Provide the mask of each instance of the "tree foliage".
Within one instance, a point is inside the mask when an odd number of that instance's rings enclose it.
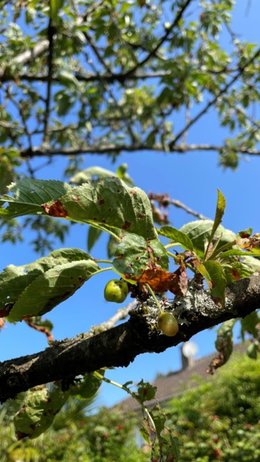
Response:
[[[182,395],[172,399],[163,408],[167,428],[179,440],[179,461],[189,461],[208,462],[212,460],[221,460],[225,462],[250,462],[259,460],[259,386],[259,359],[255,362],[236,354],[234,360],[222,369],[213,379],[203,383],[200,378],[195,376],[193,381],[197,382],[196,388],[184,391]],[[118,409],[103,409],[93,415],[83,411],[87,401],[82,400],[70,400],[60,413],[56,416],[53,426],[42,436],[35,440],[15,441],[13,427],[6,414],[2,411],[1,440],[3,462],[13,462],[17,460],[33,462],[67,460],[84,462],[95,461],[93,462],[132,461],[148,462],[150,458],[150,449],[136,431],[141,425],[139,415],[125,415]]]
[[[242,155],[259,155],[259,121],[251,115],[252,106],[259,101],[259,49],[255,44],[243,42],[236,37],[231,26],[233,0],[206,1],[186,0],[167,2],[101,0],[95,3],[85,0],[27,0],[16,2],[5,2],[0,17],[3,38],[1,42],[0,169],[0,225],[2,241],[18,242],[29,227],[35,232],[34,248],[45,256],[25,265],[10,265],[0,273],[0,307],[1,323],[23,321],[35,329],[46,334],[50,345],[44,352],[0,364],[0,401],[16,397],[21,410],[16,409],[17,435],[34,437],[45,431],[58,411],[80,384],[88,384],[94,395],[93,379],[100,386],[105,368],[127,365],[139,354],[149,351],[159,352],[188,338],[195,333],[222,322],[216,343],[218,356],[210,366],[212,371],[226,362],[232,351],[232,330],[237,319],[244,318],[241,324],[242,336],[249,334],[254,338],[247,353],[255,358],[259,349],[259,320],[260,284],[259,277],[260,235],[249,229],[236,233],[221,226],[226,204],[225,196],[218,190],[215,218],[209,220],[165,195],[149,194],[135,186],[124,163],[114,172],[97,167],[84,168],[83,156],[93,153],[109,156],[113,160],[123,151],[139,153],[144,150],[173,153],[199,150],[218,151],[221,166],[236,168]],[[120,310],[112,320],[72,339],[54,343],[51,323],[42,316],[73,295],[84,283],[101,272],[112,270],[120,279],[116,288],[124,287],[124,294],[117,297],[120,302],[128,292],[135,301],[128,309]],[[220,125],[224,127],[223,143],[190,141],[189,131],[210,109],[214,109]],[[72,223],[88,226],[88,252],[75,248],[52,249],[58,240],[63,243]],[[68,181],[39,179],[38,170],[54,161],[57,155],[69,159],[64,173]],[[166,420],[158,415],[154,420],[149,416],[146,431],[150,438],[158,438],[162,458],[165,450],[175,451],[175,440],[170,439],[166,445],[160,431]],[[165,212],[171,203],[200,218],[178,229],[172,227]],[[103,232],[108,234],[107,258],[96,259],[90,253]],[[229,52],[221,45],[220,34],[224,32],[232,40]],[[140,385],[136,397],[145,415],[141,391]],[[113,327],[130,313],[129,321]]]

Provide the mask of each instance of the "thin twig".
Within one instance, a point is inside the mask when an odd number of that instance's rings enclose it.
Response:
[[[168,145],[171,150],[176,143],[190,127],[194,125],[204,114],[208,112],[208,111],[217,101],[238,79],[242,75],[246,68],[256,60],[260,54],[260,47],[253,55],[250,59],[247,60],[243,66],[241,66],[239,70],[233,78],[219,91],[216,96],[207,102],[206,106],[202,110],[198,112],[198,114],[189,121],[183,129],[179,131],[179,133],[175,137],[173,141]]]
[[[127,318],[130,312],[131,311],[135,308],[137,304],[136,300],[130,302],[127,306],[119,309],[117,311],[111,318],[104,322],[98,325],[91,328],[90,333],[90,334],[95,335],[100,332],[102,332],[110,329],[115,326],[118,322],[123,320]]]
[[[137,69],[145,65],[157,52],[166,41],[169,37],[175,27],[177,27],[179,23],[182,18],[185,11],[189,5],[193,0],[186,0],[182,6],[180,8],[175,18],[165,33],[157,43],[157,45],[148,53],[146,57],[141,60],[142,61],[137,62],[135,66],[124,74],[124,77],[131,75],[135,73]]]
[[[46,102],[44,118],[43,125],[44,123],[43,142],[43,143],[47,143],[48,141],[48,127],[50,112],[51,90],[52,80],[53,58],[53,53],[54,35],[55,29],[53,25],[52,24],[52,20],[50,16],[49,20],[47,32],[48,36],[49,48],[48,58],[47,62],[48,68],[47,87],[46,94]]]

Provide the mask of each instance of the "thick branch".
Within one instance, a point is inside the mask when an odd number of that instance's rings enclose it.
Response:
[[[50,149],[36,148],[32,150],[28,149],[20,152],[21,158],[28,158],[48,156],[58,156],[58,155],[66,157],[87,154],[103,154],[127,152],[150,151],[162,152],[166,150],[162,145],[156,144],[152,146],[148,146],[147,144],[107,144],[105,145],[100,145],[86,146],[78,148],[62,148]],[[225,146],[206,144],[186,144],[183,143],[171,146],[171,149],[166,152],[181,153],[197,151],[206,151],[221,152]],[[252,149],[240,147],[232,147],[232,151],[251,156],[260,156],[260,149]]]
[[[108,83],[132,81],[135,80],[156,79],[160,78],[169,77],[172,75],[172,71],[150,71],[144,72],[138,71],[135,73],[128,76],[123,73],[81,73],[77,72],[73,75],[78,81],[89,82],[104,82]],[[2,77],[1,82],[10,82],[22,80],[32,82],[47,82],[48,78],[48,75],[24,73],[18,73],[14,75],[7,74]],[[207,69],[207,73],[215,75],[225,73],[229,74],[238,70],[235,68],[230,68],[224,67],[221,69]],[[60,83],[60,77],[57,75],[52,75],[52,81],[56,83]],[[198,63],[194,63],[194,66],[198,66]]]
[[[149,329],[149,325],[145,322],[145,318],[135,311],[127,322],[96,335],[83,334],[74,338],[55,343],[44,351],[31,355],[10,360],[0,363],[0,401],[3,402],[21,392],[37,385],[63,379],[87,372],[91,372],[104,367],[117,367],[128,366],[137,355],[148,352],[161,352],[168,348],[188,339],[196,333],[229,319],[243,317],[260,307],[260,278],[258,274],[249,278],[240,280],[234,284],[227,290],[225,308],[215,304],[207,292],[200,290],[190,289],[185,297],[174,301],[173,308],[180,325],[179,333],[174,337],[167,337],[154,330]]]

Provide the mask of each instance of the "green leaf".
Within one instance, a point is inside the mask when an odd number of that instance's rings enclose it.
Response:
[[[89,252],[92,249],[96,242],[99,238],[102,232],[101,230],[96,228],[92,226],[90,226],[88,231],[87,242],[87,248]]]
[[[70,395],[79,397],[85,399],[93,399],[100,387],[102,382],[102,379],[96,376],[95,373],[87,373],[77,382],[69,388]],[[103,371],[99,371],[98,374],[101,374],[103,377]]]
[[[128,166],[126,163],[123,163],[117,168],[116,173],[117,177],[123,181],[129,186],[134,186],[134,183],[132,179],[127,172],[128,168]]]
[[[28,316],[32,316],[41,315],[49,311],[68,298],[86,282],[99,268],[93,260],[89,259],[57,265],[36,277],[24,290],[19,296],[12,308],[8,316],[8,321],[13,322],[18,321]]]
[[[68,397],[68,393],[62,391],[59,387],[55,385],[50,389],[45,386],[40,386],[32,389],[27,392],[21,407],[14,417],[14,423],[16,435],[18,439],[22,439],[26,437],[32,438],[36,438],[48,428],[49,428],[52,423],[54,418],[66,401]]]
[[[58,76],[60,83],[61,83],[65,86],[73,89],[75,88],[80,89],[80,83],[72,72],[68,70],[62,69],[59,72]]]
[[[79,172],[72,177],[70,178],[70,182],[74,183],[75,184],[80,185],[84,183],[89,181],[91,179],[97,179],[109,177],[116,177],[115,173],[107,169],[97,166],[93,166]]]
[[[133,394],[138,401],[142,404],[146,401],[149,401],[155,398],[157,387],[154,386],[147,382],[144,382],[142,379],[137,385],[137,392],[133,393]]]
[[[249,333],[249,334],[253,335],[254,338],[257,338],[258,334],[258,330],[256,326],[259,324],[260,320],[260,314],[255,311],[254,311],[241,320],[241,335],[244,340],[245,333]]]
[[[152,211],[149,199],[141,189],[134,187],[129,187],[123,182],[116,178],[113,177],[109,178],[103,178],[97,181],[93,180],[89,180],[81,186],[72,188],[68,193],[61,197],[56,201],[44,204],[43,207],[46,213],[53,216],[61,216],[70,220],[92,224],[98,224],[105,230],[115,231],[122,230],[122,232],[135,233],[148,239],[152,239],[156,237],[153,221]]]
[[[50,0],[50,15],[51,19],[55,22],[57,21],[59,12],[62,7],[64,3],[64,0]]]
[[[7,159],[3,158],[2,160],[1,158],[0,171],[0,194],[6,193],[7,187],[11,182],[13,180],[14,174],[11,165],[10,161],[6,158]],[[2,155],[4,154],[0,153],[1,156],[4,156]]]
[[[41,258],[32,263],[20,266],[10,265],[0,273],[0,310],[4,316],[11,310],[23,292],[35,279],[49,270],[57,266],[66,264],[70,262],[84,261],[90,258],[88,254],[81,250],[73,248],[69,249],[64,248],[64,249],[55,250],[46,257]]]
[[[227,282],[224,270],[222,266],[218,261],[213,260],[209,260],[203,263],[209,275],[211,282],[212,287],[211,289],[211,293],[212,297],[213,297],[220,300],[223,305],[224,305],[225,288],[226,288]]]
[[[121,164],[117,169],[115,173],[107,169],[97,166],[90,167],[84,170],[79,172],[72,177],[71,177],[70,181],[75,184],[79,185],[84,183],[91,179],[98,179],[108,177],[116,177],[120,179],[125,182],[129,186],[135,185],[130,177],[127,173],[127,164]]]
[[[245,255],[243,258],[243,264],[247,266],[249,270],[249,271],[254,272],[260,272],[260,261],[259,259],[252,256]]]
[[[185,249],[193,251],[194,247],[192,242],[189,236],[181,231],[174,228],[170,226],[162,226],[158,231],[159,234],[166,237],[170,239],[178,245],[180,245]]]
[[[141,236],[130,234],[126,234],[118,245],[115,252],[115,256],[113,263],[115,270],[121,274],[124,279],[132,279],[134,280],[142,274],[144,270],[154,267],[156,265],[166,269],[168,269],[168,257],[164,246],[156,239],[147,241]]]
[[[217,229],[219,226],[222,220],[224,213],[226,205],[226,201],[224,196],[220,190],[218,190],[217,204],[216,209],[214,221],[211,232],[208,245],[212,242],[213,239]]]
[[[253,359],[257,359],[258,353],[260,352],[260,348],[259,343],[253,342],[254,343],[250,343],[250,344],[247,348],[246,352],[249,358]]]
[[[87,223],[109,232],[128,232],[138,234],[148,239],[156,238],[156,233],[153,224],[153,216],[150,202],[147,196],[141,189],[134,187],[129,187],[122,181],[114,177],[97,180],[89,180],[81,186],[72,187],[64,183],[56,181],[51,181],[23,179],[12,186],[11,192],[14,192],[14,196],[5,195],[0,198],[0,202],[7,202],[9,207],[0,209],[0,213],[9,217],[14,217],[29,214],[44,214],[79,222]]]
[[[187,223],[178,230],[187,235],[191,240],[193,244],[195,249],[204,252],[207,244],[209,240],[212,233],[213,223],[215,223],[211,220],[198,220]],[[224,228],[222,225],[219,225],[214,235],[215,239],[220,239],[219,244],[217,245],[221,246],[226,243],[231,242],[236,240],[236,234],[229,230]]]
[[[31,214],[42,214],[43,211],[40,205],[51,200],[55,200],[66,193],[66,192],[72,188],[64,182],[53,180],[35,180],[28,178],[24,178],[9,186],[9,192],[13,195],[5,195],[0,197],[0,203],[8,203],[7,208],[0,208],[0,215],[6,216],[10,218]]]

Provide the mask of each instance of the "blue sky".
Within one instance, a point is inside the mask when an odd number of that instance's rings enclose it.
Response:
[[[198,152],[187,154],[171,154],[153,153],[148,152],[122,154],[113,166],[105,157],[92,155],[85,158],[85,167],[97,165],[113,170],[125,161],[129,167],[129,172],[136,184],[147,192],[167,193],[173,198],[179,200],[208,217],[214,217],[217,188],[221,189],[227,199],[227,208],[223,222],[224,226],[236,231],[252,226],[255,232],[260,231],[260,216],[256,206],[260,196],[260,159],[243,157],[237,171],[223,170],[218,166],[217,154],[210,152]],[[103,297],[103,287],[113,274],[104,273],[90,280],[70,299],[60,305],[47,316],[55,324],[54,335],[56,339],[73,336],[88,329],[92,326],[102,322],[113,315],[118,306],[105,301]],[[120,382],[146,380],[153,380],[158,373],[165,373],[180,368],[180,348],[176,347],[159,354],[148,354],[140,356],[127,368],[121,368],[107,372],[107,377]],[[0,334],[0,361],[36,352],[47,347],[45,338],[21,323],[15,325],[7,324]],[[233,29],[240,33],[240,38],[259,43],[260,35],[259,23],[260,11],[260,2],[256,0],[247,1],[238,0],[235,9]],[[0,269],[11,263],[17,265],[28,263],[40,256],[34,254],[29,244],[30,236],[28,235],[26,241],[16,246],[8,244],[2,245]],[[214,113],[209,113],[190,131],[190,139],[194,141],[218,143],[223,137],[223,132],[218,127]],[[193,339],[198,346],[198,358],[213,351],[216,328],[196,335]],[[64,246],[86,249],[86,227],[75,225],[72,230]],[[109,406],[126,395],[117,389],[107,384],[102,387],[97,403]],[[40,171],[39,178],[59,178],[65,163],[60,157],[53,165]],[[189,215],[173,207],[169,217],[176,228],[193,219]],[[102,238],[100,243],[93,248],[93,257],[104,258],[106,238]]]

